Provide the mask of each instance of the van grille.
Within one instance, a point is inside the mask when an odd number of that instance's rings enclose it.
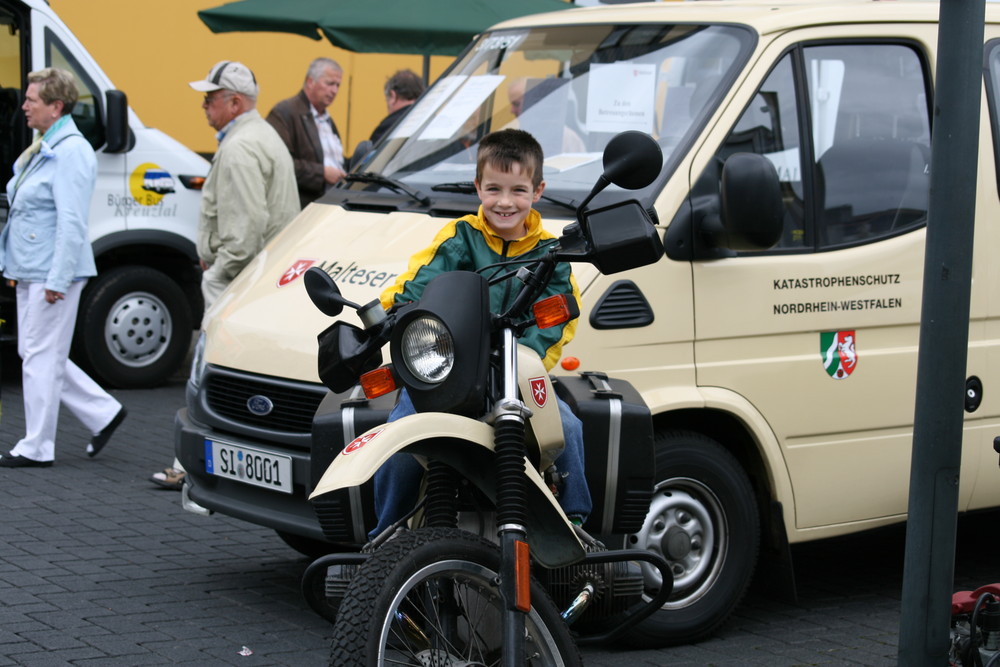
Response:
[[[209,408],[220,416],[238,423],[274,431],[283,431],[288,433],[307,434],[311,432],[312,420],[319,405],[327,392],[324,387],[296,386],[245,375],[233,376],[227,374],[213,373],[205,378],[205,395]],[[258,415],[249,411],[248,400],[255,396],[264,396],[273,403],[273,408],[267,415]]]
[[[591,326],[596,329],[607,329],[630,328],[646,326],[652,323],[655,318],[651,307],[639,288],[632,280],[622,280],[614,283],[598,301],[591,313],[590,320]]]

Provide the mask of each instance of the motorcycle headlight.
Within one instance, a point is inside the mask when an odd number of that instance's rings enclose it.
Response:
[[[454,365],[455,346],[453,336],[439,319],[428,316],[421,316],[409,323],[401,338],[401,351],[406,366],[419,380],[429,383],[441,383],[448,377]]]

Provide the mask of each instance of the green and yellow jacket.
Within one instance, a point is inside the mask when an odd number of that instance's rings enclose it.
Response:
[[[525,236],[513,241],[504,240],[490,228],[484,217],[481,205],[478,213],[453,220],[438,232],[431,245],[410,258],[407,270],[397,278],[396,283],[381,294],[381,302],[385,308],[419,299],[426,284],[433,278],[445,272],[458,270],[475,271],[484,267],[513,260],[523,260],[543,256],[550,245],[542,242],[557,238],[542,227],[540,214],[532,208],[526,221],[527,232]],[[575,319],[558,327],[543,329],[531,326],[518,341],[536,350],[548,371],[559,361],[562,347],[574,336],[577,323]],[[579,292],[568,263],[560,263],[551,282],[540,298],[561,294],[571,295],[580,304]],[[516,292],[511,279],[489,287],[492,312],[501,312],[510,304]]]

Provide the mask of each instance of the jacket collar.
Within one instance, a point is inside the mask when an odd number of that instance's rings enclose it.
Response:
[[[260,114],[255,107],[237,116],[231,121],[221,130],[217,134],[217,138],[220,145],[234,130],[250,121],[253,118],[260,118]]]
[[[75,134],[82,136],[71,116],[67,115],[57,121],[58,125],[54,125],[43,137],[43,145],[51,146],[67,136]]]
[[[542,225],[540,214],[532,207],[525,221],[526,227],[526,234],[522,238],[512,241],[506,241],[491,228],[485,219],[482,205],[480,205],[477,214],[469,217],[470,223],[480,231],[484,236],[491,249],[498,254],[504,255],[504,245],[508,243],[506,256],[516,256],[533,249],[544,237],[544,229]]]
[[[306,96],[304,90],[300,90],[296,97],[301,108],[303,114],[311,120],[312,118],[312,105]]]

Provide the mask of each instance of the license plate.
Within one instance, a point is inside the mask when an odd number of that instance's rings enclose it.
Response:
[[[293,490],[291,457],[241,445],[213,440],[205,439],[206,473],[257,486],[290,494]]]

